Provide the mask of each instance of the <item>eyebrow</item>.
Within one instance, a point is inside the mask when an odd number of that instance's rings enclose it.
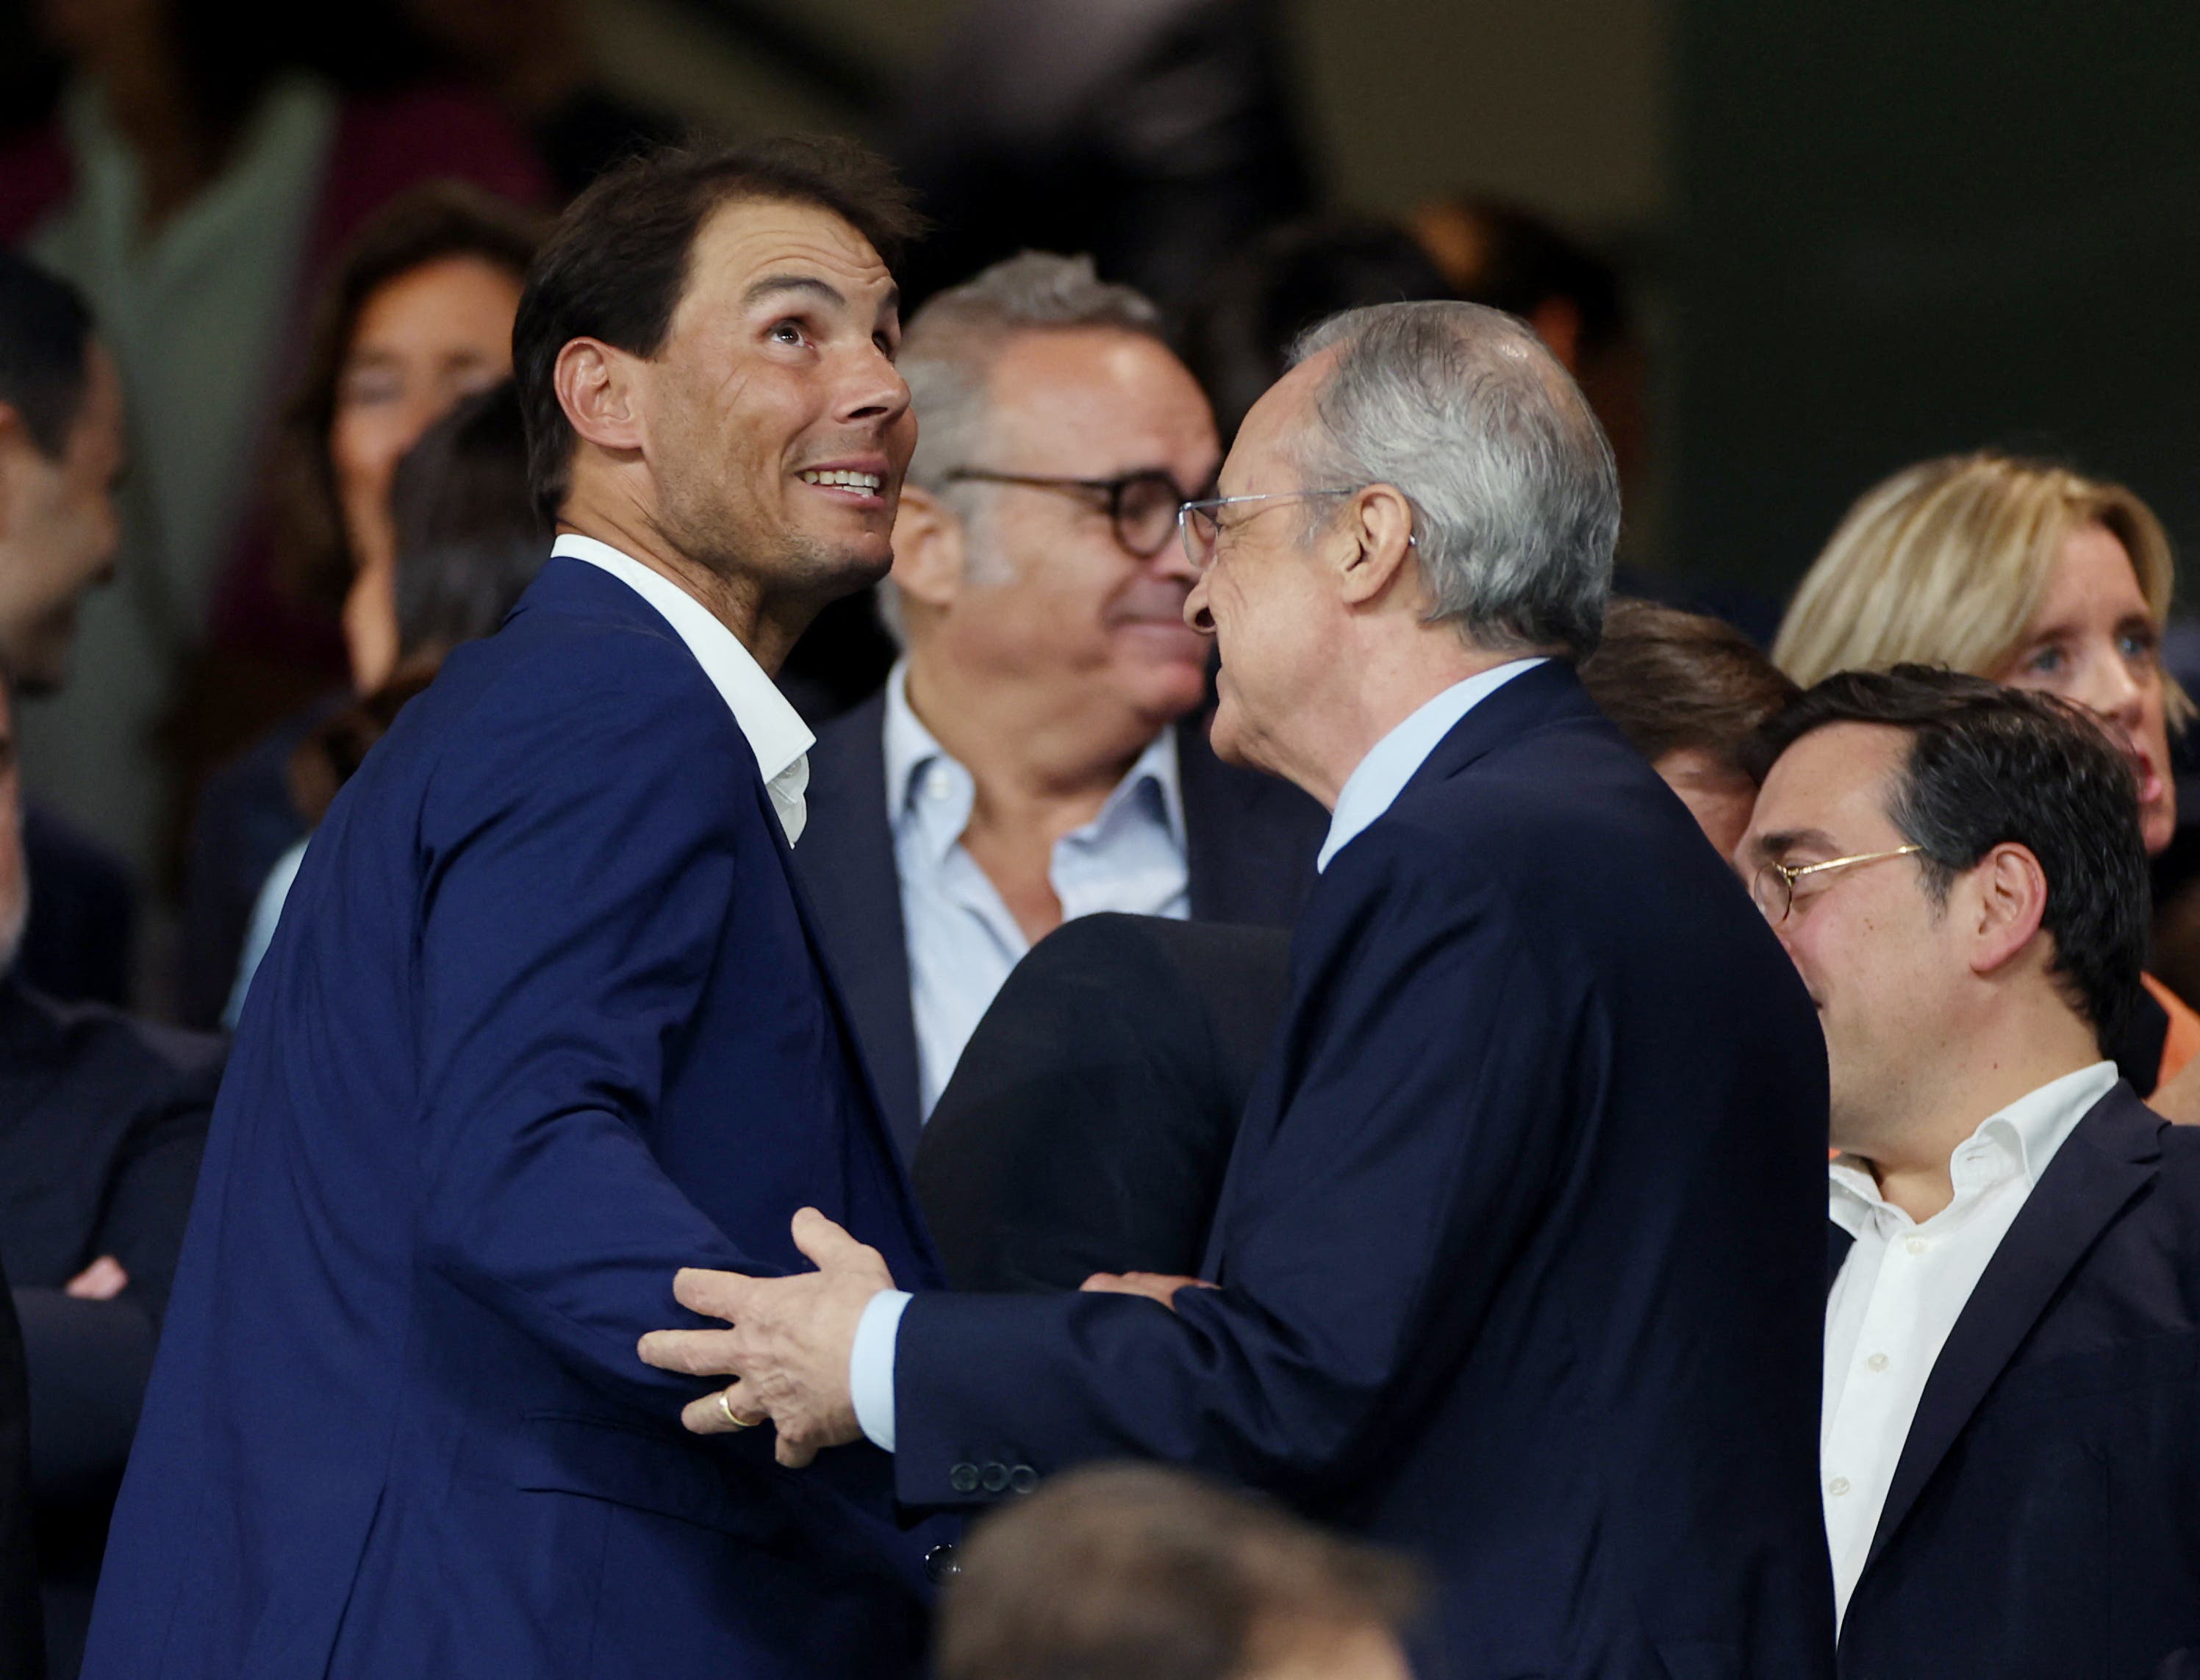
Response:
[[[1756,843],[1754,849],[1759,857],[1768,860],[1776,859],[1799,849],[1818,849],[1831,852],[1838,849],[1832,838],[1823,831],[1812,829],[1775,832],[1760,837]]]
[[[782,273],[767,276],[752,283],[743,294],[743,306],[752,306],[773,296],[787,294],[803,294],[835,306],[846,306],[849,300],[835,287],[816,276],[797,273]],[[881,300],[881,314],[898,314],[900,299],[898,288],[890,288]]]

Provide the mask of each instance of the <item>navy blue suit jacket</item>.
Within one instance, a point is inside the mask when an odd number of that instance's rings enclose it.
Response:
[[[1174,1314],[1143,1298],[916,1295],[898,1331],[897,1480],[910,1501],[971,1500],[1081,1461],[1141,1455],[1277,1491],[1310,1515],[1418,1552],[1436,1574],[1442,1675],[1811,1680],[1833,1666],[1830,1572],[1816,1485],[1823,1269],[1825,1059],[1814,1013],[1786,955],[1686,810],[1589,701],[1569,667],[1553,662],[1517,677],[1462,718],[1393,805],[1329,864],[1295,931],[1290,1003],[1234,1145],[1206,1262],[1219,1290],[1180,1292]]]
[[[922,1666],[925,1535],[898,1525],[886,1457],[863,1446],[799,1474],[775,1466],[769,1430],[709,1442],[682,1432],[676,1414],[704,1385],[645,1367],[635,1343],[650,1327],[688,1321],[670,1290],[683,1264],[780,1274],[805,1269],[787,1228],[797,1207],[816,1205],[921,1278],[938,1275],[904,1178],[822,968],[753,755],[717,692],[672,629],[623,583],[578,560],[551,559],[497,637],[459,650],[370,756],[317,833],[239,1028],[115,1528],[85,1672],[96,1680],[448,1675],[555,1677],[915,1675]]]
[[[2166,1680],[2200,1674],[2200,1131],[2169,1124],[2120,1084],[2089,1111],[2055,1155],[1984,1272],[1935,1362],[1900,1456],[1869,1555],[1841,1627],[1839,1672],[1847,1680],[1904,1680],[1978,1676],[2000,1680]],[[1831,1227],[1835,1268],[1849,1239]]]
[[[884,750],[885,698],[882,692],[824,728],[810,756],[810,821],[796,861],[818,913],[826,949],[845,987],[857,1032],[905,1161],[913,1159],[922,1123],[920,1079],[906,932],[887,799]],[[1313,885],[1316,855],[1329,820],[1318,803],[1287,783],[1222,762],[1207,743],[1207,717],[1195,714],[1175,725],[1186,837],[1190,912],[1192,920],[1290,928]]]

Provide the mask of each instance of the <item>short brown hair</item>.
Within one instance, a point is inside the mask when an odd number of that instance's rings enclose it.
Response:
[[[1676,750],[1699,750],[1740,775],[1751,774],[1747,745],[1755,731],[1798,693],[1797,686],[1737,629],[1723,621],[1638,599],[1624,598],[1612,602],[1599,650],[1578,668],[1591,697],[1644,756],[1653,763]]]
[[[1227,1680],[1284,1643],[1403,1628],[1417,1612],[1422,1591],[1416,1570],[1395,1555],[1333,1537],[1264,1500],[1219,1489],[1181,1471],[1157,1466],[1115,1465],[1070,1472],[984,1522],[962,1549],[961,1570],[944,1593],[936,1663],[939,1680]]]
[[[851,140],[824,137],[784,138],[723,149],[666,149],[637,157],[600,178],[569,207],[530,272],[514,333],[514,370],[526,423],[531,488],[544,517],[554,520],[566,495],[574,435],[555,392],[554,372],[559,353],[575,337],[590,337],[641,358],[660,352],[687,283],[693,241],[713,212],[728,202],[752,201],[811,206],[837,215],[851,225],[892,268],[922,225],[907,190],[885,160]]]
[[[354,567],[338,503],[329,448],[340,378],[361,314],[377,291],[412,271],[447,259],[471,256],[523,277],[549,225],[547,219],[465,183],[437,180],[398,195],[366,224],[346,248],[319,300],[303,373],[282,420],[274,457],[278,552],[283,574],[291,585],[320,605],[341,602]]]

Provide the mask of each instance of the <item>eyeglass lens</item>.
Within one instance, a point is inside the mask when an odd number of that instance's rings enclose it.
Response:
[[[1141,557],[1150,557],[1167,544],[1173,534],[1182,495],[1175,483],[1163,474],[1145,474],[1123,480],[1115,487],[1111,513],[1120,541],[1127,551]]]

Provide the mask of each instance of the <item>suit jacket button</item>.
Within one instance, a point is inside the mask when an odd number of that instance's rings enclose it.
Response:
[[[949,1478],[951,1487],[957,1493],[967,1494],[976,1490],[980,1482],[980,1473],[976,1466],[968,1462],[958,1462],[951,1468]]]
[[[1009,1485],[1009,1473],[1007,1467],[997,1462],[990,1462],[984,1467],[981,1483],[984,1490],[990,1494],[998,1494],[1005,1490]]]
[[[949,1578],[962,1573],[954,1543],[940,1543],[930,1548],[924,1555],[923,1566],[927,1579],[935,1584],[942,1584]]]
[[[1034,1467],[1026,1464],[1017,1464],[1009,1471],[1009,1487],[1015,1493],[1025,1494],[1033,1490],[1038,1484],[1039,1475]]]

